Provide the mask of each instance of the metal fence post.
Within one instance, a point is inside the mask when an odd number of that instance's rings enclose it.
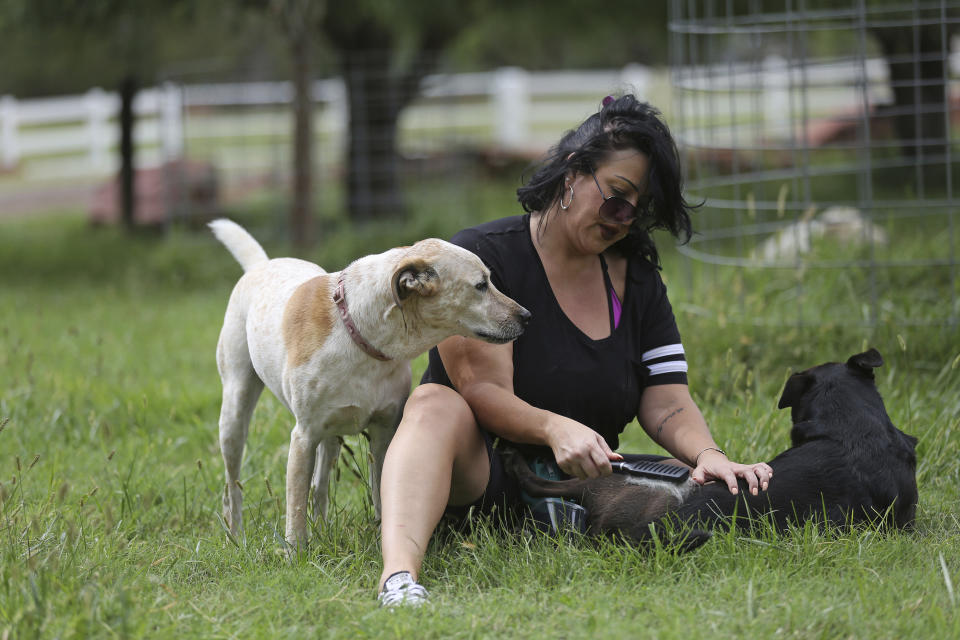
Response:
[[[13,96],[5,95],[0,98],[0,167],[7,169],[15,167],[19,161],[20,155],[18,136],[18,124],[17,101]]]

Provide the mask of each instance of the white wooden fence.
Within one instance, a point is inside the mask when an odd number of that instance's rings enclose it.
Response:
[[[594,111],[603,97],[620,89],[630,89],[643,96],[650,88],[652,71],[635,64],[622,69],[578,72],[528,72],[513,67],[490,72],[431,76],[425,79],[421,98],[405,112],[400,124],[420,130],[449,125],[450,118],[435,118],[436,110],[461,110],[456,120],[461,126],[484,129],[492,144],[506,148],[527,148],[538,145],[536,129],[547,121],[555,121],[550,137]],[[44,175],[102,175],[115,170],[118,129],[113,122],[120,108],[119,95],[95,88],[82,95],[20,100],[10,96],[0,96],[0,169],[42,163]],[[290,130],[289,114],[261,118],[258,123],[248,120],[239,125],[227,116],[218,121],[207,116],[232,107],[284,109],[291,103],[292,87],[287,81],[190,85],[167,84],[139,92],[133,106],[138,118],[135,134],[141,166],[181,157],[185,148],[199,140],[248,136],[287,136]],[[319,135],[343,136],[348,117],[343,83],[339,78],[315,81],[312,92],[318,111],[316,126]],[[537,123],[529,106],[532,100],[545,101],[544,108],[536,107]],[[189,126],[190,119],[203,122],[203,126]]]
[[[118,143],[118,129],[112,122],[119,114],[120,100],[118,95],[95,88],[82,95],[38,99],[20,100],[8,95],[0,97],[0,168],[10,169],[31,158],[69,158],[77,165],[79,173],[101,174],[111,171],[115,164],[112,150]],[[150,88],[139,93],[134,105],[135,112],[140,119],[136,131],[138,146],[160,146],[165,157],[177,157],[183,147],[183,106],[180,89],[172,84],[159,88]]]
[[[416,150],[453,142],[485,145],[503,149],[542,150],[562,132],[596,110],[603,96],[628,88],[669,112],[672,92],[684,92],[676,117],[683,130],[677,133],[681,143],[702,139],[701,129],[729,123],[728,133],[744,127],[743,122],[763,122],[767,136],[781,123],[782,135],[789,133],[784,122],[792,95],[782,59],[770,58],[747,79],[744,71],[724,65],[671,69],[672,79],[637,64],[613,70],[530,72],[517,68],[502,68],[491,72],[435,75],[425,78],[420,98],[400,116],[401,141]],[[222,168],[284,168],[288,155],[277,150],[290,139],[292,86],[284,81],[185,85],[166,84],[139,92],[134,107],[139,119],[135,133],[140,166],[148,166],[214,147],[218,150],[208,155]],[[0,96],[0,172],[19,166],[18,176],[45,177],[104,175],[115,170],[116,163],[118,95],[93,88],[84,95],[39,99],[19,100],[11,96]],[[886,63],[874,58],[863,69],[854,65],[818,64],[806,67],[815,105],[832,112],[863,105],[857,87],[865,81],[870,88],[871,100],[888,100]],[[333,147],[324,148],[324,162],[334,162],[342,146],[349,115],[343,83],[338,79],[316,80],[312,89],[317,111],[316,134]],[[709,100],[713,90],[729,91],[729,86],[744,88],[730,104]],[[960,59],[956,53],[951,57],[952,77],[960,71]]]

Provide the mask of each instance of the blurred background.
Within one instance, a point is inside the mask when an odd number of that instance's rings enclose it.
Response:
[[[630,90],[660,108],[676,136],[686,168],[689,200],[702,204],[695,216],[696,237],[677,251],[675,306],[715,321],[777,326],[937,326],[955,330],[960,317],[954,136],[958,94],[960,2],[949,0],[677,0],[643,3],[610,0],[601,6],[558,0],[546,8],[535,2],[405,0],[401,2],[293,0],[5,0],[0,12],[0,221],[82,218],[89,224],[138,230],[196,229],[212,217],[226,214],[247,223],[261,238],[335,263],[427,235],[447,237],[459,228],[519,211],[513,196],[528,168],[560,134],[595,112],[603,96]],[[705,292],[726,292],[714,305]]]
[[[408,207],[405,191],[429,180],[461,182],[473,168],[534,159],[559,134],[596,109],[601,98],[621,86],[634,86],[659,102],[669,101],[663,86],[654,97],[651,85],[656,74],[663,85],[667,60],[666,5],[655,7],[640,20],[625,23],[617,17],[634,12],[629,2],[613,2],[600,11],[585,11],[579,2],[561,2],[544,12],[537,4],[471,0],[458,4],[429,1],[344,3],[300,0],[232,0],[161,2],[74,2],[13,0],[0,15],[0,96],[0,143],[5,210],[31,208],[29,193],[75,204],[77,195],[94,198],[92,220],[118,220],[134,204],[133,224],[169,224],[268,190],[290,201],[290,237],[295,243],[310,245],[312,220],[345,216],[357,221],[400,217]],[[122,178],[117,198],[83,190],[104,178],[120,175],[128,161],[136,170],[138,197],[125,204]],[[452,206],[460,187],[448,184],[443,199]]]

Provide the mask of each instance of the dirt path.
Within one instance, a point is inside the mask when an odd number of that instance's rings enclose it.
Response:
[[[89,208],[95,184],[91,183],[73,183],[53,185],[33,184],[21,185],[6,185],[0,188],[0,219],[30,216],[56,212],[65,209],[79,209],[86,212]]]

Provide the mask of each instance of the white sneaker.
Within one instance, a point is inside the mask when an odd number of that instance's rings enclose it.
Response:
[[[378,597],[381,606],[389,607],[402,606],[410,606],[417,607],[428,602],[429,595],[426,589],[414,580],[409,572],[402,571],[393,574],[386,580]]]

